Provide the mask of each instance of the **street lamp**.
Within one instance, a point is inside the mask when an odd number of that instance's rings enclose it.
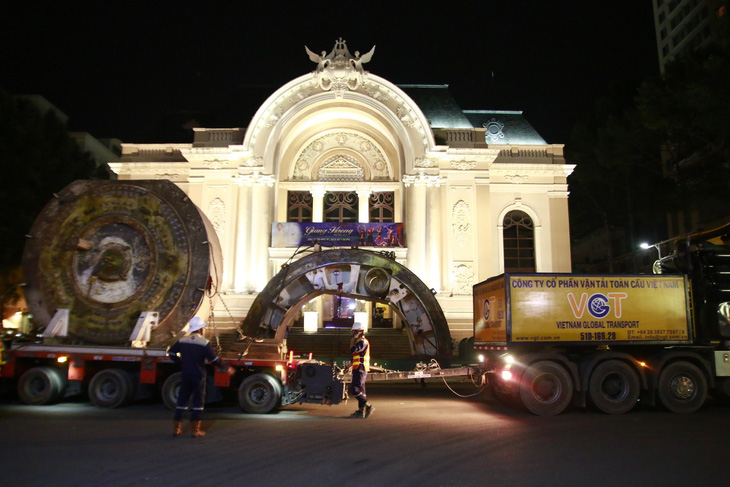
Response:
[[[650,244],[646,242],[644,242],[639,245],[643,249],[648,249],[654,247],[657,251],[659,260],[660,258],[661,260],[661,250],[658,244]]]
[[[661,274],[661,267],[659,263],[662,257],[660,248],[659,244],[651,244],[644,242],[640,244],[640,248],[644,249],[655,248],[658,254],[658,258],[652,266],[652,272],[655,274]]]

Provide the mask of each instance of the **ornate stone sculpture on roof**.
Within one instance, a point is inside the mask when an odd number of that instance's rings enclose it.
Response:
[[[318,64],[313,74],[317,81],[320,88],[325,91],[333,91],[337,97],[341,98],[346,90],[356,91],[362,84],[367,73],[362,65],[369,62],[374,54],[375,46],[367,53],[361,56],[357,50],[354,56],[350,53],[343,38],[339,38],[335,43],[333,50],[328,55],[325,50],[319,55],[313,52],[305,46],[306,51],[312,61]]]

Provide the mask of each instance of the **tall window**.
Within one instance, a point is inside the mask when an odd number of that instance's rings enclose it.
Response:
[[[312,194],[308,191],[288,191],[287,212],[287,222],[312,222],[313,206],[313,199]]]
[[[358,195],[354,192],[327,192],[324,197],[324,222],[358,222]]]
[[[535,272],[534,226],[530,216],[523,212],[515,210],[508,213],[505,217],[503,223],[504,255],[505,260],[504,265],[505,272]]]
[[[375,192],[370,195],[369,200],[369,221],[376,223],[390,223],[394,222],[394,192]]]

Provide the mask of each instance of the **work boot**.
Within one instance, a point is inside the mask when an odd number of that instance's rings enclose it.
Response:
[[[199,421],[193,421],[191,422],[192,428],[192,437],[195,438],[205,436],[206,432],[201,429],[201,421],[197,420]]]
[[[174,424],[173,435],[174,436],[176,437],[181,435],[182,433],[182,422],[178,420],[174,420]]]
[[[359,409],[350,415],[351,418],[363,418],[363,410],[359,410]]]
[[[372,413],[374,409],[375,408],[371,405],[367,405],[364,410],[364,419],[367,419]]]

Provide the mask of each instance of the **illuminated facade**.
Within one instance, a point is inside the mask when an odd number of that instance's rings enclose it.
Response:
[[[471,285],[507,270],[550,272],[571,271],[566,178],[574,167],[565,163],[562,145],[547,144],[523,118],[521,112],[462,111],[449,95],[447,86],[419,85],[398,86],[363,69],[374,53],[351,55],[344,41],[338,40],[331,52],[318,55],[308,51],[317,68],[283,85],[260,106],[247,128],[195,128],[192,144],[123,144],[122,159],[110,165],[120,179],[168,179],[178,184],[208,216],[217,232],[224,252],[221,297],[235,324],[244,317],[257,293],[294,253],[297,240],[278,233],[289,223],[301,229],[309,222],[362,224],[359,228],[386,228],[385,223],[401,223],[402,237],[376,240],[436,292],[455,340],[472,334]],[[371,325],[398,326],[384,306],[354,302],[339,310],[336,297],[324,296],[303,311],[310,326],[325,326],[355,310]],[[216,319],[230,316],[219,302]],[[364,248],[381,249],[373,238],[365,242]]]

